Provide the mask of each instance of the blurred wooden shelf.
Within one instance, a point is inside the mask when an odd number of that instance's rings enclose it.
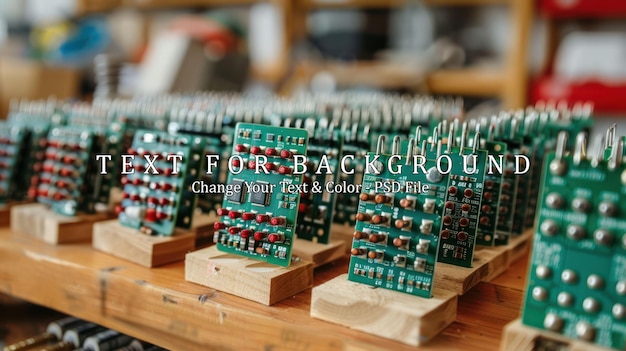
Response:
[[[167,348],[178,350],[233,349],[260,350],[306,349],[345,350],[414,350],[409,346],[342,327],[310,317],[311,289],[269,307],[184,281],[184,262],[149,269],[93,250],[89,244],[53,246],[12,234],[8,229],[0,229],[0,291],[69,314],[77,316]],[[457,320],[441,334],[425,345],[423,350],[465,350],[470,349],[497,350],[504,325],[519,316],[527,265],[527,256],[491,282],[479,284],[459,299]],[[317,268],[315,272],[314,287],[347,272],[348,258]]]
[[[494,68],[473,67],[454,69],[441,69],[428,74],[423,82],[423,74],[418,70],[407,66],[394,63],[367,61],[362,61],[354,63],[330,63],[318,65],[314,64],[302,64],[297,70],[300,79],[308,80],[317,73],[326,72],[333,76],[338,86],[343,88],[358,87],[374,87],[384,89],[404,89],[417,90],[421,87],[425,87],[429,93],[447,95],[482,96],[494,96],[500,94],[504,87],[504,75],[501,70]]]
[[[406,6],[409,6],[413,3],[409,0],[300,0],[302,6],[311,9],[321,9],[326,8],[330,9],[335,8],[339,9],[344,8],[386,8]],[[473,6],[496,5],[501,5],[510,3],[510,0],[423,0],[421,3],[428,6]]]

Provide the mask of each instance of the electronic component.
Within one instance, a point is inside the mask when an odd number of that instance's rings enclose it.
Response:
[[[304,175],[303,182],[307,188],[301,195],[299,207],[296,234],[298,238],[321,243],[328,243],[335,209],[336,192],[328,189],[326,184],[337,184],[340,175],[339,158],[341,151],[342,139],[340,134],[329,127],[325,117],[318,121],[314,119],[305,119],[305,127],[310,135],[307,156],[307,171]],[[319,125],[315,128],[317,121]]]
[[[434,271],[437,256],[439,233],[441,225],[441,215],[448,182],[448,176],[437,172],[435,160],[429,160],[423,164],[427,172],[414,172],[414,155],[424,155],[417,152],[417,147],[411,139],[405,156],[399,157],[399,139],[395,138],[392,155],[382,154],[382,142],[379,145],[377,153],[368,153],[369,160],[378,157],[376,164],[381,174],[365,173],[358,209],[349,269],[349,280],[424,297],[432,297]],[[392,167],[399,167],[399,173],[386,167],[391,157],[396,157],[397,162]]]
[[[538,216],[523,312],[523,323],[533,327],[547,330],[573,338],[620,350],[626,348],[626,261],[626,216],[626,167],[623,163],[623,144],[621,140],[612,149],[607,161],[603,160],[601,153],[594,157],[587,158],[585,134],[577,135],[574,152],[567,155],[567,132],[559,135],[556,152],[547,155],[543,173],[543,187],[539,200]]]
[[[120,224],[137,229],[148,235],[173,235],[175,227],[189,228],[191,225],[193,210],[195,208],[196,196],[191,190],[190,184],[197,179],[203,159],[204,141],[202,137],[181,134],[177,135],[171,135],[165,132],[139,130],[135,134],[132,146],[126,155],[128,164],[123,165],[122,172],[128,173],[122,178],[123,190],[123,201],[116,208]]]
[[[19,194],[23,193],[24,189],[27,184],[21,178],[23,177],[18,173],[23,169],[25,158],[25,152],[27,145],[29,134],[25,129],[20,126],[5,122],[0,122],[0,203],[5,203],[9,200],[15,199],[19,199]]]
[[[445,155],[449,157],[450,181],[447,189],[442,219],[441,236],[440,234],[438,261],[464,267],[471,267],[472,263],[481,206],[484,180],[486,169],[487,151],[478,149],[479,137],[478,131],[473,138],[474,142],[473,147],[465,147],[468,138],[467,125],[463,124],[459,147],[454,145],[456,139],[454,131],[454,125],[450,126]],[[428,159],[434,159],[432,155],[427,155]]]
[[[222,206],[218,211],[221,221],[215,223],[214,241],[219,250],[287,267],[291,260],[291,250],[295,232],[302,182],[302,174],[294,174],[295,157],[306,157],[308,137],[307,131],[303,129],[286,128],[245,123],[239,123],[236,128],[230,167],[235,171],[228,176],[227,186],[233,191],[225,196]]]
[[[38,180],[37,189],[37,201],[50,205],[55,212],[73,217],[78,211],[91,212],[95,210],[89,195],[93,185],[87,182],[89,166],[92,161],[93,134],[84,128],[71,126],[54,127],[50,132],[45,153],[45,159],[41,167],[41,174]]]
[[[476,235],[476,245],[493,246],[496,238],[496,228],[498,217],[502,187],[503,174],[498,169],[497,165],[493,165],[488,163],[485,174],[481,206],[479,214],[478,225]],[[505,154],[508,146],[505,143],[486,140],[481,148],[487,151],[488,155],[492,156],[497,161],[499,161],[499,156]]]

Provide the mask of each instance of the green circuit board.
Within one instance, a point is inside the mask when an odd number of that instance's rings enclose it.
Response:
[[[560,137],[557,153],[548,154],[543,174],[543,186],[539,200],[538,217],[533,245],[533,249],[523,312],[523,323],[537,328],[549,330],[573,338],[620,350],[626,350],[626,166],[621,163],[621,152],[616,163],[599,159],[589,160],[582,156],[580,143],[573,154],[565,154],[565,141]]]
[[[423,171],[414,172],[414,161],[411,149],[406,156],[398,157],[396,164],[391,167],[401,166],[398,174],[393,174],[387,166],[391,155],[378,154],[379,160],[382,165],[380,174],[365,174],[358,208],[349,269],[349,280],[423,297],[431,297],[434,286],[434,272],[437,259],[439,235],[442,221],[441,216],[449,177],[438,172],[434,160],[423,159]],[[368,153],[372,160],[376,153]]]
[[[214,241],[220,251],[232,253],[286,267],[291,263],[292,246],[296,228],[302,181],[302,174],[296,174],[296,159],[306,158],[308,135],[307,130],[245,123],[238,123],[234,135],[233,150],[230,162],[231,171],[226,184],[227,189],[222,206],[218,211],[221,221],[215,223]]]
[[[94,212],[94,207],[93,199],[89,196],[93,191],[93,183],[86,181],[91,170],[94,135],[90,130],[81,127],[69,126],[52,128],[49,134],[40,176],[37,181],[37,201],[50,205],[55,212],[68,216],[72,216],[79,212]]]
[[[198,177],[203,160],[204,141],[201,137],[181,134],[177,135],[172,135],[165,132],[138,130],[135,134],[131,149],[123,156],[128,158],[122,166],[123,200],[116,210],[120,223],[125,226],[136,229],[147,235],[169,236],[173,234],[176,227],[189,228],[192,223],[193,211],[197,196],[192,190],[192,184]]]
[[[19,194],[23,192],[28,183],[26,183],[29,179],[19,175],[19,173],[22,169],[25,158],[27,145],[29,134],[27,130],[20,126],[5,122],[0,122],[0,204],[3,204],[10,200],[19,199]]]
[[[493,163],[489,163],[489,158],[485,176],[480,213],[476,235],[476,245],[489,246],[493,246],[496,238],[496,228],[498,217],[498,212],[500,204],[500,198],[502,190],[502,183],[503,173],[499,171],[497,166],[500,159],[500,155],[504,155],[508,147],[504,142],[485,141],[484,148],[494,161]]]

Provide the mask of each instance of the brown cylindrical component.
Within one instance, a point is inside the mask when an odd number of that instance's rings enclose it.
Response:
[[[467,227],[469,224],[469,219],[467,218],[461,218],[459,221],[460,226],[465,227]]]
[[[443,220],[444,225],[448,225],[452,224],[452,217],[450,216],[445,216],[444,215]]]
[[[374,259],[378,256],[377,255],[375,251],[369,251],[368,254],[368,258],[373,259]]]
[[[406,198],[404,198],[399,201],[399,205],[403,208],[407,208],[412,206],[413,205],[413,201]]]
[[[461,208],[461,210],[465,212],[469,212],[471,208],[471,205],[467,204],[463,204]]]
[[[353,234],[354,239],[359,240],[363,239],[367,239],[368,238],[368,234],[360,231],[355,231]]]
[[[354,248],[351,250],[351,254],[354,256],[357,256],[365,254],[365,249],[359,248]]]
[[[403,244],[403,243],[402,239],[398,238],[395,238],[393,241],[393,245],[397,247],[401,247]]]
[[[365,213],[359,212],[358,214],[357,212],[356,219],[359,221],[367,221],[371,219],[371,217],[370,215]]]
[[[406,221],[401,219],[398,219],[394,221],[394,226],[399,229],[404,228],[410,225],[410,221]]]
[[[378,215],[374,215],[373,217],[372,215],[371,222],[374,224],[379,224],[387,222],[388,218],[386,216]]]
[[[377,194],[374,199],[377,204],[379,204],[388,203],[391,199],[390,197],[382,194]]]
[[[366,193],[361,193],[359,197],[361,201],[369,201],[370,199],[370,195]]]
[[[385,238],[385,236],[381,234],[370,234],[368,238],[370,242],[375,243],[377,243],[383,241]]]

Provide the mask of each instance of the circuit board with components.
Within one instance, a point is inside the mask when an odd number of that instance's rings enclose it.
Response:
[[[454,133],[451,129],[446,152],[445,150],[444,155],[449,157],[450,179],[442,215],[442,224],[438,258],[439,262],[465,267],[472,267],[472,263],[479,221],[486,168],[487,151],[478,148],[479,140],[478,134],[474,135],[475,147],[465,147],[468,133],[464,130],[461,135],[461,142],[459,146],[453,145]]]
[[[94,212],[93,199],[89,196],[93,191],[92,184],[86,181],[92,162],[92,152],[94,137],[90,131],[80,127],[64,126],[51,129],[48,138],[44,161],[41,168],[41,174],[38,179],[37,190],[37,201],[50,205],[55,212],[69,216],[75,215],[78,211],[89,212]]]
[[[500,172],[496,166],[488,162],[487,171],[486,169],[480,213],[476,235],[476,245],[489,246],[493,246],[496,238],[496,228],[500,203],[500,197],[502,190],[502,184],[503,172]],[[494,160],[498,161],[502,155],[506,152],[507,146],[504,142],[485,141],[484,148],[487,152]]]
[[[282,266],[288,266],[291,261],[291,253],[296,226],[302,181],[302,174],[294,174],[295,157],[306,157],[308,138],[307,130],[245,123],[239,123],[236,128],[234,137],[232,157],[229,165],[234,172],[229,173],[226,185],[230,191],[225,195],[222,207],[217,211],[222,220],[215,223],[214,241],[220,251],[232,253]]]
[[[437,260],[439,233],[441,225],[441,213],[443,206],[449,177],[438,172],[434,160],[425,161],[423,166],[426,172],[413,172],[413,147],[410,146],[406,156],[378,154],[380,164],[387,165],[390,157],[398,157],[396,166],[402,165],[398,174],[393,174],[391,170],[383,166],[380,174],[365,173],[357,215],[349,269],[349,280],[423,297],[432,297],[435,265]],[[369,154],[370,159],[376,156],[375,152]]]
[[[190,184],[198,177],[203,160],[204,140],[200,137],[180,134],[174,136],[164,132],[138,130],[135,134],[132,146],[128,151],[128,165],[123,165],[122,172],[128,172],[122,179],[123,189],[123,199],[121,203],[116,209],[120,223],[125,226],[136,229],[147,235],[169,236],[173,234],[176,227],[187,228],[191,226],[193,211],[197,196],[191,190]]]
[[[303,179],[303,183],[308,184],[308,191],[301,194],[296,232],[298,238],[321,243],[329,242],[336,197],[336,192],[327,190],[325,185],[330,183],[336,184],[340,174],[338,158],[341,152],[342,139],[340,135],[327,129],[318,127],[317,134],[309,139],[307,158],[308,167]],[[317,187],[321,191],[314,192],[312,187]]]
[[[16,194],[27,185],[24,181],[28,181],[28,178],[22,179],[18,175],[18,171],[22,169],[29,135],[27,130],[18,125],[13,125],[3,121],[0,125],[0,203],[5,203],[9,200],[17,198]]]
[[[585,156],[586,135],[580,134],[576,139],[575,151],[567,153],[566,132],[560,134],[556,152],[548,154],[543,174],[543,188],[539,199],[538,218],[533,245],[533,249],[523,312],[523,323],[531,326],[600,345],[621,350],[626,349],[626,166],[622,163],[623,151],[621,140],[611,154],[608,161],[602,160],[602,154],[590,160]]]

